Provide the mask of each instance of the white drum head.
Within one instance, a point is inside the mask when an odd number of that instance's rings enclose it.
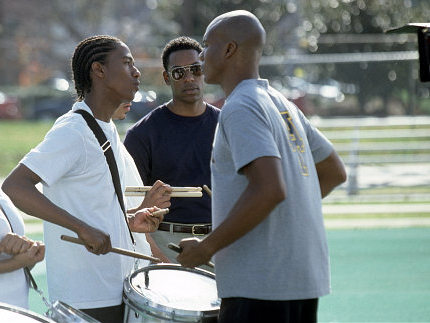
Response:
[[[219,311],[220,303],[217,293],[215,275],[205,270],[187,268],[177,265],[152,265],[138,270],[130,275],[126,280],[124,284],[124,299],[125,303],[137,312],[150,314],[156,317],[167,319],[180,322],[199,322],[200,318],[207,317],[216,317]]]

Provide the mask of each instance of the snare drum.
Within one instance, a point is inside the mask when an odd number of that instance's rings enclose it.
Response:
[[[55,323],[54,321],[48,318],[38,314],[22,308],[3,303],[0,303],[0,322],[9,322],[32,323],[36,322],[51,323]]]
[[[67,304],[57,300],[53,303],[49,309],[46,314],[48,316],[57,322],[64,323],[100,323],[99,321],[93,318],[87,314],[79,310],[72,307]]]
[[[124,323],[139,322],[216,322],[220,306],[220,299],[218,298],[214,274],[205,270],[199,269],[192,269],[173,264],[158,264],[142,268],[136,271],[127,277],[124,282],[124,287],[123,298],[125,305]]]

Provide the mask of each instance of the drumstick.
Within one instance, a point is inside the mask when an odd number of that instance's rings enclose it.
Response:
[[[158,216],[159,215],[164,215],[168,213],[169,211],[169,209],[168,208],[164,208],[153,212],[149,214],[149,216],[154,217]],[[140,212],[138,211],[134,213],[131,213],[127,214],[127,218],[132,218],[136,215],[134,214]]]
[[[174,192],[201,192],[203,188],[199,187],[171,187],[173,193]],[[143,187],[135,186],[127,186],[125,191],[128,192],[146,192],[152,189],[152,186],[141,186]]]
[[[212,196],[212,192],[207,185],[203,185],[203,188],[207,193],[211,198]]]
[[[168,248],[178,253],[181,253],[183,249],[179,246],[173,243],[169,243],[168,246]],[[206,265],[212,268],[216,267],[215,266],[213,262],[209,261],[209,262],[204,265]]]
[[[157,258],[139,253],[130,251],[120,248],[116,248],[112,247],[109,252],[111,252],[135,258],[149,260],[155,262],[160,262],[162,261],[158,258]],[[82,245],[86,245],[85,244],[81,239],[65,235],[61,235],[61,240],[67,241],[73,243]]]
[[[164,215],[168,213],[169,211],[169,209],[167,208],[163,208],[165,209],[162,209],[155,211],[150,214],[150,216],[154,217],[160,215]]]
[[[202,197],[202,192],[200,191],[175,191],[177,192],[173,192],[169,195],[172,197]],[[147,192],[143,191],[126,191],[125,194],[125,196],[145,196]]]

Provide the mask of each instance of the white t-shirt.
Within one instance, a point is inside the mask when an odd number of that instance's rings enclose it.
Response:
[[[28,308],[28,297],[29,287],[23,270],[22,268],[11,272],[5,273],[0,273],[0,302],[9,304],[24,308]],[[10,224],[12,225],[14,234],[15,233],[22,236],[24,235],[24,223],[21,216],[18,211],[7,196],[0,190],[0,205],[4,212],[0,211],[0,240],[3,239],[6,234],[12,232]],[[11,258],[11,256],[0,252],[0,261]]]
[[[142,181],[134,161],[131,156],[123,145],[121,145],[121,149],[126,162],[126,166],[125,181],[126,186],[138,186],[140,187],[144,185]],[[136,251],[142,253],[146,255],[151,255],[152,252],[149,243],[147,242],[145,233],[132,232],[136,243],[135,247]],[[139,206],[142,202],[143,198],[135,196],[127,196],[125,202],[128,209],[135,208]],[[138,261],[138,266],[139,268],[147,266],[151,263],[148,260],[140,259]]]
[[[126,222],[115,192],[110,171],[102,150],[95,136],[81,115],[72,112],[80,108],[92,114],[88,106],[83,102],[76,102],[70,111],[57,120],[42,142],[25,156],[21,162],[35,173],[42,179],[44,195],[58,206],[66,210],[75,217],[109,234],[112,246],[132,250],[133,248]],[[122,301],[123,279],[132,272],[134,262],[132,258],[112,253],[97,256],[87,251],[85,247],[60,240],[62,234],[76,236],[74,232],[44,221],[44,236],[46,247],[46,258],[48,289],[51,301],[60,300],[76,308],[93,308],[119,305]],[[125,188],[125,174],[126,164],[124,150],[113,121],[108,123],[97,120],[111,145],[117,164],[123,192]]]

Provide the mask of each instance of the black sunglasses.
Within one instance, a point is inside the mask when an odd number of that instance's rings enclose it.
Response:
[[[202,65],[200,64],[191,64],[193,65],[188,65],[177,67],[172,68],[168,73],[171,77],[173,80],[178,81],[185,77],[187,71],[191,71],[191,73],[195,76],[201,76],[202,74]]]

